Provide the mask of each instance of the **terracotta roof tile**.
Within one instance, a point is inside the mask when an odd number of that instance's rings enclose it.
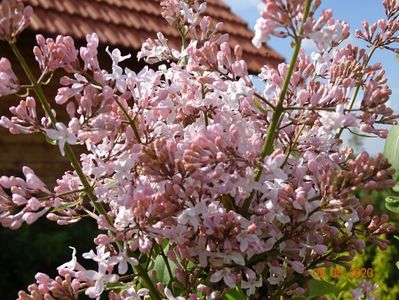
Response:
[[[116,46],[122,46],[138,50],[147,37],[154,37],[158,31],[162,31],[172,44],[178,44],[180,40],[178,31],[167,25],[166,21],[161,17],[160,0],[25,0],[35,8],[31,26],[34,31],[47,32],[53,34],[71,35],[82,40],[88,33],[97,32],[102,42]],[[275,66],[284,60],[282,56],[267,46],[260,49],[256,48],[249,42],[253,35],[243,20],[231,12],[230,8],[220,0],[206,0],[208,4],[206,14],[212,17],[215,21],[224,23],[224,31],[230,35],[232,46],[239,44],[243,47],[244,56],[248,62],[249,70],[254,73],[258,72],[261,66],[265,64]]]

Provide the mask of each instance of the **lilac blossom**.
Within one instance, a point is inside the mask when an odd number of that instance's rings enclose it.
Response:
[[[73,133],[73,132],[62,123],[57,123],[56,125],[56,129],[45,129],[46,133],[49,138],[57,141],[59,146],[60,151],[63,156],[65,156],[65,149],[64,151],[65,144],[72,144],[70,145],[76,144],[77,140],[76,136]]]
[[[88,270],[82,271],[77,275],[78,277],[89,281],[94,282],[94,286],[92,286],[86,289],[85,294],[91,298],[96,298],[102,294],[105,288],[108,283],[113,283],[118,281],[118,275],[112,274],[107,274],[107,265],[104,263],[99,263],[99,267],[98,271]]]
[[[111,70],[104,70],[98,59],[99,38],[95,32],[86,36],[87,44],[77,50],[71,37],[59,36],[54,40],[38,35],[34,54],[43,76],[63,68],[68,74],[61,78],[54,102],[66,111],[66,121],[62,123],[43,94],[40,80],[29,84],[34,93],[10,108],[11,117],[1,116],[0,125],[14,134],[41,133],[58,144],[61,154],[72,162],[73,169],[67,170],[56,182],[53,191],[28,167],[23,168],[24,177],[0,176],[0,225],[13,229],[44,216],[60,225],[74,224],[84,218],[94,218],[100,232],[94,240],[96,251],[85,252],[82,257],[97,263],[98,270],[88,270],[81,265],[74,249],[71,260],[58,267],[59,276],[54,279],[40,272],[27,292],[19,292],[19,299],[52,299],[62,295],[74,300],[82,290],[91,298],[98,298],[108,293],[111,299],[184,299],[215,298],[238,285],[247,295],[256,297],[266,289],[270,297],[280,292],[282,297],[289,297],[293,291],[307,292],[296,284],[297,279],[310,280],[308,269],[318,264],[333,263],[346,266],[356,253],[362,253],[367,241],[385,250],[389,245],[382,235],[394,231],[386,215],[376,216],[371,205],[363,205],[357,191],[383,190],[394,185],[394,170],[381,154],[373,157],[365,152],[356,155],[341,139],[342,132],[360,130],[371,136],[385,138],[389,126],[396,123],[398,117],[389,106],[390,89],[381,64],[371,64],[369,58],[374,53],[342,42],[350,36],[347,22],[333,19],[332,10],[317,11],[320,1],[282,0],[263,0],[265,6],[255,28],[254,44],[258,47],[272,36],[292,37],[295,51],[292,62],[279,64],[276,68],[262,65],[259,76],[265,87],[258,91],[252,82],[241,46],[232,47],[221,23],[214,24],[209,16],[201,16],[206,6],[199,1],[167,0],[161,2],[163,16],[182,36],[183,46],[175,50],[162,33],[144,42],[137,57],[148,63],[141,71],[122,68],[119,64],[132,56],[116,49],[105,48],[112,61]],[[372,24],[365,23],[355,34],[374,49],[381,48],[396,51],[398,26],[393,22],[399,11],[396,2],[385,0],[386,19]],[[8,41],[26,26],[29,10],[12,1],[2,1],[3,5],[16,5],[12,13],[18,15],[10,32],[3,32],[11,13],[0,10],[0,38]],[[2,59],[0,63],[0,94],[8,95],[17,91],[20,86],[8,60]],[[301,39],[314,41],[318,49],[310,55],[300,49]],[[78,143],[83,149],[78,158],[69,147]],[[354,297],[362,296],[363,290],[353,290]],[[45,112],[35,109],[40,103]]]
[[[0,40],[5,40],[13,43],[16,38],[30,23],[30,19],[33,13],[33,10],[31,6],[25,6],[21,1],[17,0],[3,0],[0,4],[0,13],[1,11],[0,20]]]

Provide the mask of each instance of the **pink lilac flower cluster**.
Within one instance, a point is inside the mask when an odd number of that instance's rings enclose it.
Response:
[[[74,42],[72,38],[68,36],[58,36],[55,41],[50,38],[46,39],[41,35],[37,35],[36,39],[38,46],[34,46],[33,52],[42,72],[51,71],[61,68],[68,72],[73,72],[75,68],[73,67],[74,63],[77,63],[78,50],[75,49]]]
[[[70,159],[73,169],[65,172],[51,192],[29,167],[22,169],[26,178],[0,177],[0,221],[3,226],[15,229],[25,222],[30,224],[43,215],[61,225],[67,225],[88,217],[96,219],[100,233],[94,240],[97,250],[82,255],[99,266],[96,270],[89,270],[79,263],[74,249],[71,260],[58,268],[59,277],[53,279],[40,272],[27,292],[19,292],[19,299],[77,299],[80,292],[94,299],[106,294],[111,299],[142,299],[148,295],[153,299],[219,299],[231,289],[238,287],[249,296],[269,298],[307,293],[297,278],[309,278],[312,267],[336,264],[347,266],[356,253],[361,253],[367,240],[385,249],[388,243],[380,235],[394,230],[386,215],[375,216],[371,205],[364,207],[357,195],[360,190],[381,190],[394,185],[392,178],[394,171],[381,154],[373,158],[366,153],[354,154],[352,149],[342,145],[341,134],[344,129],[385,137],[388,130],[379,126],[394,124],[398,116],[386,105],[391,93],[380,64],[370,64],[370,58],[377,48],[394,46],[399,29],[392,24],[399,8],[395,1],[384,0],[388,20],[371,25],[373,33],[356,33],[371,44],[371,52],[350,45],[338,47],[349,35],[348,24],[333,18],[329,9],[316,18],[319,2],[290,0],[264,1],[265,8],[256,26],[254,43],[258,46],[271,35],[292,36],[295,48],[291,64],[281,63],[276,70],[264,65],[258,77],[266,84],[261,92],[254,87],[240,46],[231,48],[220,24],[213,26],[210,17],[201,17],[204,5],[190,0],[166,0],[162,2],[164,18],[182,33],[182,49],[171,49],[167,40],[160,32],[157,39],[145,41],[137,57],[158,66],[136,72],[119,64],[131,58],[117,49],[106,49],[113,64],[110,71],[102,69],[97,57],[99,41],[95,33],[87,35],[87,46],[76,49],[71,37],[58,36],[55,40],[38,36],[34,54],[43,75],[62,69],[69,74],[61,78],[55,102],[66,110],[69,119],[66,123],[59,122],[41,87],[41,82],[31,77],[34,93],[11,109],[13,117],[2,117],[0,124],[14,134],[42,133],[59,146],[61,154]],[[12,27],[12,33],[0,31],[2,40],[18,34],[30,9],[20,7],[20,1],[1,1],[1,23],[19,20],[20,27]],[[15,92],[11,83],[17,82],[8,60],[2,59],[0,90]],[[313,39],[318,49],[310,55],[300,49],[302,38]],[[30,73],[13,40],[10,44],[26,73]],[[84,146],[86,150],[78,159],[71,147],[74,143]],[[36,111],[36,102],[42,104],[45,114]],[[11,18],[8,7],[16,7]]]
[[[7,0],[2,0],[0,8],[0,40],[3,40],[11,42],[15,40],[18,35],[28,26],[33,12],[32,7],[28,6],[24,6],[23,1]]]

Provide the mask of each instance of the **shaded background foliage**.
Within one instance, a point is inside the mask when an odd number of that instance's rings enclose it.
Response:
[[[97,228],[94,222],[88,219],[81,222],[63,227],[43,218],[31,225],[24,224],[19,230],[14,231],[4,228],[0,228],[0,243],[1,247],[0,258],[0,264],[1,268],[0,277],[0,300],[16,299],[18,291],[25,288],[30,284],[34,282],[34,275],[38,272],[43,272],[53,277],[57,276],[56,268],[63,263],[70,260],[72,251],[68,246],[76,247],[79,259],[82,253],[87,252],[92,248],[93,244],[92,240],[97,235]]]

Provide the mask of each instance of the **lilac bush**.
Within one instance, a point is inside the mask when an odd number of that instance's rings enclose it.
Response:
[[[137,57],[149,64],[138,72],[120,66],[120,62],[131,59],[131,55],[107,48],[112,64],[112,70],[103,70],[97,57],[99,41],[97,33],[87,34],[87,46],[76,49],[72,37],[58,36],[55,40],[38,35],[33,53],[42,74],[36,78],[18,48],[17,35],[28,25],[32,10],[16,0],[2,0],[0,7],[0,39],[8,42],[15,56],[12,60],[0,59],[0,95],[9,95],[25,89],[11,68],[18,60],[28,79],[28,97],[10,109],[12,117],[1,116],[0,124],[14,134],[42,133],[69,159],[73,168],[56,181],[54,189],[47,187],[28,166],[22,167],[25,178],[1,176],[0,181],[0,222],[2,226],[17,230],[24,222],[30,224],[44,216],[60,225],[67,225],[88,217],[97,220],[99,234],[94,240],[95,248],[81,256],[98,264],[95,270],[88,269],[72,247],[72,259],[57,268],[59,275],[54,279],[43,273],[36,274],[36,283],[19,293],[19,299],[76,299],[83,293],[92,298],[131,299],[273,299],[307,294],[306,280],[310,280],[312,268],[337,264],[347,267],[356,253],[362,253],[366,241],[385,249],[388,242],[380,235],[394,231],[386,215],[375,216],[371,205],[363,206],[356,192],[394,187],[394,170],[380,153],[375,158],[365,152],[355,155],[353,150],[342,142],[341,135],[344,130],[385,138],[390,124],[395,124],[398,117],[387,104],[391,91],[381,65],[370,60],[376,49],[383,48],[397,52],[399,7],[395,0],[383,0],[386,18],[370,25],[366,21],[355,36],[368,42],[368,49],[361,49],[346,42],[351,33],[346,22],[334,19],[332,10],[318,11],[321,0],[264,0],[264,9],[255,27],[254,44],[259,47],[272,36],[292,38],[293,52],[289,64],[283,63],[276,69],[264,65],[258,77],[265,83],[262,91],[255,88],[239,45],[231,48],[221,23],[215,24],[208,16],[201,16],[206,4],[191,0],[165,0],[161,2],[164,18],[182,34],[182,49],[171,48],[162,33],[144,43]],[[66,73],[60,80],[55,103],[49,102],[44,89],[44,79],[60,69]],[[318,48],[310,55],[300,48],[303,39],[311,39]],[[53,105],[65,109],[69,118],[67,122],[59,122]],[[77,157],[71,145],[84,145],[84,153]],[[43,107],[44,115],[36,110],[37,105]]]

